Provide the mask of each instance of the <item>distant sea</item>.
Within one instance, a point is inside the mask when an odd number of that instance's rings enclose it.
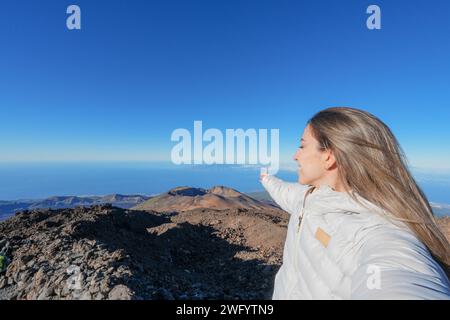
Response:
[[[225,165],[214,165],[210,166],[202,165],[184,165],[178,166],[170,163],[134,162],[58,162],[24,163],[0,163],[0,200],[35,199],[53,196],[74,195],[103,195],[112,193],[154,195],[168,190],[177,186],[189,186],[207,188],[217,185],[223,185],[234,188],[242,192],[254,192],[263,190],[259,180],[259,167],[251,166]],[[431,202],[450,204],[450,173],[429,172],[418,170],[413,174]],[[280,170],[277,176],[288,181],[297,181],[297,175],[295,171]]]
[[[75,195],[102,195],[115,193],[126,194],[136,194],[151,195],[161,193],[178,186],[189,186],[207,188],[217,185],[223,185],[231,187],[243,192],[261,191],[262,187],[259,181],[259,167],[247,167],[227,165],[182,165],[178,166],[170,163],[112,162],[99,162],[79,163],[71,162],[59,163],[0,163],[0,200],[32,199],[52,196]],[[290,177],[295,180],[295,175],[291,172],[280,172],[281,177]]]

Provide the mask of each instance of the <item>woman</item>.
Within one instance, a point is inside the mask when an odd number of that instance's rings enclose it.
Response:
[[[282,265],[276,276],[273,299],[450,299],[450,284],[447,274],[450,264],[450,247],[448,241],[436,225],[429,202],[414,180],[407,167],[404,153],[389,128],[381,121],[370,113],[357,109],[341,107],[323,110],[309,120],[303,134],[300,146],[294,157],[299,167],[299,183],[287,183],[274,176],[261,174],[261,183],[279,206],[290,214]]]

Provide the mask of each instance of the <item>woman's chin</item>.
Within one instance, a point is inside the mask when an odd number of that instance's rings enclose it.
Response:
[[[299,173],[298,178],[298,183],[302,184],[303,185],[309,185],[310,183],[310,181],[309,181],[303,176]]]

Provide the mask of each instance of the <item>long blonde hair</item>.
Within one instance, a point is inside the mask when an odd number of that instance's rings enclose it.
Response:
[[[437,225],[429,201],[414,179],[408,168],[406,157],[396,138],[386,124],[370,113],[362,110],[346,107],[332,107],[319,112],[308,121],[313,135],[319,142],[322,149],[329,149],[334,153],[340,178],[346,190],[351,190],[372,203],[389,213],[394,219],[403,221],[427,247],[431,253],[449,275],[450,267],[450,247],[449,242]],[[357,199],[350,193],[353,198]]]

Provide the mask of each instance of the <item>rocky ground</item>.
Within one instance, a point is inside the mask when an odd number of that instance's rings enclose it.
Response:
[[[0,247],[10,261],[5,271],[0,274],[0,299],[214,299],[270,299],[272,292],[275,273],[281,265],[283,245],[288,215],[278,210],[260,212],[244,209],[222,210],[199,209],[178,213],[162,213],[120,209],[109,205],[54,210],[44,209],[22,212],[0,224]]]
[[[7,258],[7,267],[0,275],[0,299],[254,299],[271,299],[275,274],[281,264],[288,215],[280,210],[259,210],[238,208],[223,210],[199,208],[182,212],[163,212],[120,209],[109,205],[54,210],[44,209],[21,212],[0,224],[0,254]],[[442,229],[450,239],[450,216],[438,220]]]

